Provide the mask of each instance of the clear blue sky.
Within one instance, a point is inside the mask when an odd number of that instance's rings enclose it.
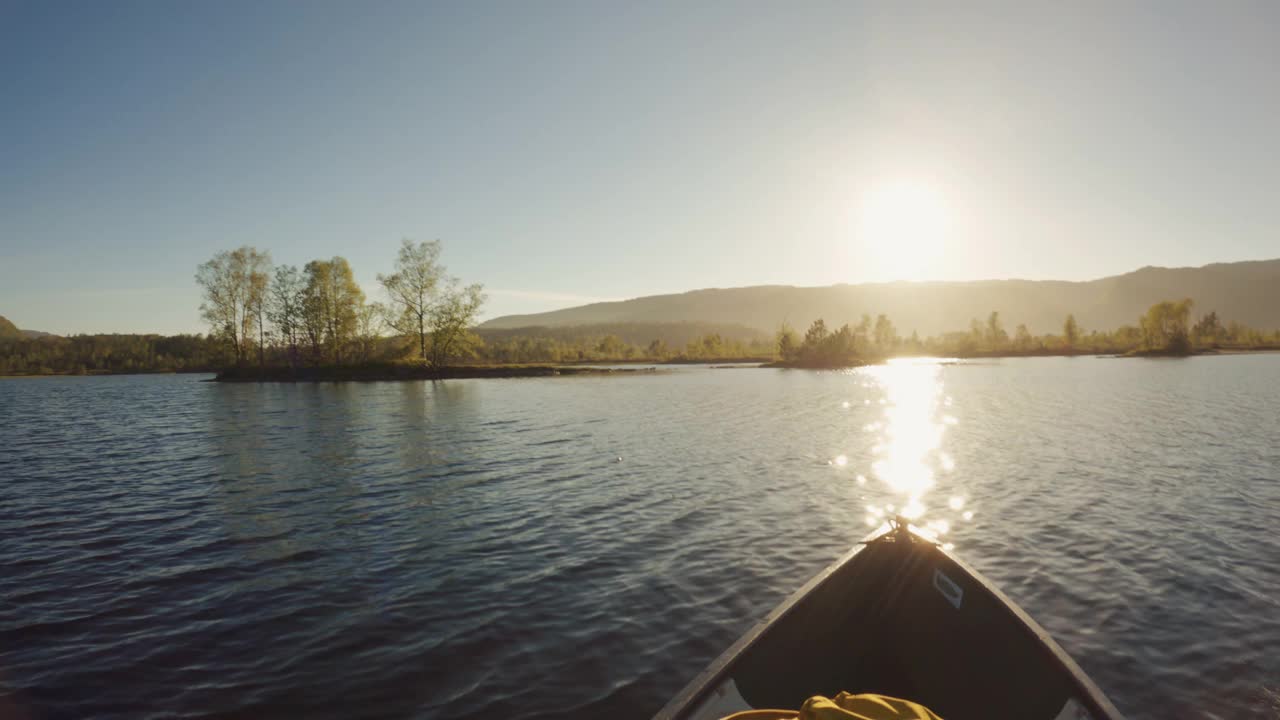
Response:
[[[1148,265],[1193,265],[1280,255],[1280,2],[855,3],[651,2],[368,3],[0,2],[0,312],[25,328],[58,332],[199,331],[194,267],[217,250],[247,244],[269,249],[277,263],[344,255],[372,296],[402,237],[443,240],[451,272],[490,288],[489,316],[700,287],[1002,277],[1087,279]]]

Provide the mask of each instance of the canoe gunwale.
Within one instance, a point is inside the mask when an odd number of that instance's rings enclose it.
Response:
[[[731,674],[740,659],[769,629],[795,609],[804,599],[827,583],[835,573],[872,544],[907,529],[915,542],[926,542],[965,573],[976,585],[995,599],[1018,625],[1036,639],[1037,643],[1069,676],[1076,692],[1076,697],[1096,720],[1123,720],[1123,715],[1079,666],[1027,612],[1011,600],[980,572],[944,548],[931,537],[914,527],[887,525],[877,529],[787,597],[769,613],[745,632],[707,667],[696,676],[654,716],[652,720],[680,720],[701,705]]]
[[[1042,648],[1048,651],[1052,658],[1067,671],[1091,713],[1102,716],[1095,720],[1123,720],[1123,716],[1110,700],[1054,638],[1019,605],[1015,603],[982,574],[967,563],[939,545],[937,550],[966,573],[986,592],[993,596],[1022,625],[1023,629],[1034,635]]]
[[[710,666],[696,676],[654,716],[652,720],[676,720],[695,707],[695,703],[719,686],[734,667],[739,657],[748,649],[773,625],[788,614],[806,597],[826,582],[840,568],[849,562],[871,542],[888,534],[892,530],[880,528],[870,534],[839,558],[825,568],[785,599],[761,620],[756,623],[712,662]]]

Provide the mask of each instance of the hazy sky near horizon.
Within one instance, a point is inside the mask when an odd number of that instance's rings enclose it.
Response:
[[[279,264],[343,255],[374,299],[376,272],[389,272],[400,238],[442,239],[451,272],[490,289],[489,316],[704,287],[1001,278],[1090,279],[1151,264],[1177,266],[1280,256],[1280,2],[803,3],[723,2],[290,3],[0,2],[0,312],[20,327],[60,332],[201,331],[194,268],[217,250],[248,244],[268,249]]]

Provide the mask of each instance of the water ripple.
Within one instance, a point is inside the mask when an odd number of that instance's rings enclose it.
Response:
[[[0,380],[0,702],[49,718],[106,717],[647,717],[737,636],[865,532],[868,512],[898,512],[916,498],[924,520],[1044,624],[1131,717],[1280,717],[1280,539],[1272,531],[1280,517],[1280,356],[1242,356],[1172,362],[1042,359],[822,373],[685,369],[653,376],[456,382],[220,386],[190,376]]]

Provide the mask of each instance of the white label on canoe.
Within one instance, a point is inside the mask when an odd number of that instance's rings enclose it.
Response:
[[[933,585],[957,610],[961,607],[963,596],[963,589],[939,570],[936,568],[933,576]]]
[[[1069,698],[1054,720],[1093,720],[1091,715],[1087,712],[1075,698]]]

